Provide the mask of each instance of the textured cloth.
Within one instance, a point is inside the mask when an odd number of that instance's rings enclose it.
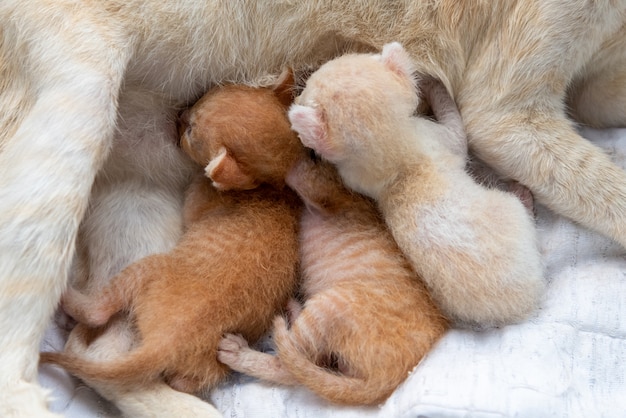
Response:
[[[313,418],[468,417],[624,417],[626,411],[626,251],[610,240],[578,226],[543,207],[537,206],[539,243],[545,266],[545,277],[549,286],[540,310],[525,323],[484,331],[450,330],[384,405],[370,408],[337,407],[328,404],[303,388],[284,388],[261,383],[252,378],[236,374],[226,383],[212,392],[210,400],[226,417],[242,418],[281,417]],[[51,407],[71,418],[116,416],[115,409],[84,385],[61,370],[47,367],[40,375],[41,384],[51,389],[56,399]],[[626,169],[626,129],[598,130],[582,129],[580,133],[605,150],[618,165]],[[60,349],[63,344],[63,333],[51,324],[41,349]]]

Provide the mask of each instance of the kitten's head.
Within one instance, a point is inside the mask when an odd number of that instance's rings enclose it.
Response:
[[[284,184],[284,178],[291,165],[301,155],[303,148],[296,135],[291,129],[286,112],[292,101],[293,74],[287,70],[280,78],[276,85],[270,88],[256,88],[239,85],[228,85],[215,88],[206,93],[192,108],[181,116],[180,131],[182,149],[195,161],[204,166],[206,174],[212,180],[215,187],[221,190],[235,189],[240,190],[252,189],[265,182],[281,188]]]
[[[392,43],[384,46],[381,54],[348,54],[326,63],[309,78],[305,88],[289,111],[290,122],[305,146],[313,149],[324,158],[336,164],[347,186],[368,194],[362,187],[368,176],[374,179],[386,170],[391,170],[395,163],[394,158],[401,153],[394,138],[394,131],[407,124],[417,107],[419,99],[412,60],[400,44]]]

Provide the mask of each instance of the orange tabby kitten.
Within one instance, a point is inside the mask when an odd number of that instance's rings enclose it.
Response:
[[[302,218],[300,242],[303,277],[302,291],[306,301],[300,313],[299,305],[294,301],[290,304],[294,319],[290,330],[281,316],[276,318],[274,328],[277,357],[251,350],[242,335],[228,334],[220,344],[217,358],[235,370],[263,379],[284,384],[302,384],[323,398],[341,404],[375,404],[384,401],[420,361],[447,329],[447,323],[431,300],[424,286],[409,266],[384,224],[372,201],[360,195],[350,193],[342,185],[335,170],[329,164],[302,158],[288,176],[287,183],[297,191],[307,206]]]
[[[112,316],[123,310],[131,311],[142,340],[140,345],[123,358],[101,363],[89,361],[68,353],[43,353],[42,361],[60,364],[74,374],[92,380],[107,380],[128,386],[163,378],[175,389],[191,393],[216,384],[228,373],[228,368],[216,360],[217,344],[225,332],[239,332],[254,341],[267,331],[276,312],[283,307],[294,290],[297,265],[297,230],[300,205],[297,195],[284,186],[284,175],[303,148],[286,120],[286,107],[290,99],[286,81],[274,90],[232,86],[214,89],[202,98],[183,119],[181,146],[196,162],[206,166],[206,175],[197,176],[188,191],[184,209],[186,233],[171,253],[149,256],[130,266],[114,277],[101,294],[85,295],[70,290],[65,299],[66,310],[80,322],[95,327],[106,325]]]

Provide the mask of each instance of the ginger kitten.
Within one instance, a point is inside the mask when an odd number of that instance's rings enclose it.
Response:
[[[149,256],[133,264],[118,274],[100,294],[86,295],[70,289],[64,300],[66,310],[81,323],[94,327],[106,326],[111,317],[121,311],[128,311],[134,319],[141,338],[140,344],[124,357],[100,363],[65,353],[43,353],[41,361],[59,364],[75,375],[92,380],[114,381],[121,386],[131,386],[162,379],[176,389],[191,393],[213,386],[223,379],[230,370],[216,359],[217,344],[225,332],[237,332],[254,342],[267,331],[275,314],[284,306],[294,291],[298,261],[297,244],[298,221],[301,205],[296,195],[283,185],[286,171],[303,148],[285,118],[290,96],[287,87],[291,79],[287,79],[273,90],[232,85],[214,89],[206,94],[184,117],[181,128],[181,147],[199,164],[206,167],[206,176],[199,172],[188,190],[184,207],[185,234],[172,252]]]
[[[345,189],[333,167],[324,162],[315,163],[304,157],[290,172],[286,181],[302,198],[308,210],[303,212],[300,232],[303,306],[294,300],[290,305],[292,316],[290,329],[282,317],[275,318],[273,333],[277,349],[277,357],[252,350],[241,335],[228,334],[219,346],[218,358],[235,370],[266,380],[283,384],[301,384],[329,401],[342,404],[376,404],[384,401],[428,352],[447,329],[447,322],[432,302],[422,282],[409,265],[392,238],[372,201]]]
[[[480,186],[466,173],[467,145],[461,118],[453,101],[440,83],[425,84],[425,92],[439,124],[414,114],[419,100],[413,75],[413,62],[399,43],[386,44],[381,54],[348,54],[324,65],[308,79],[305,89],[289,112],[289,118],[304,144],[337,165],[340,174],[347,186],[376,200],[394,237],[432,293],[434,299],[448,317],[460,324],[476,326],[498,326],[520,321],[532,313],[537,306],[545,287],[533,220],[522,203],[514,195]]]

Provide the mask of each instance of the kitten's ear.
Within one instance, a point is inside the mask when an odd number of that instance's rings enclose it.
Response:
[[[293,102],[293,94],[295,83],[295,79],[293,71],[291,68],[287,68],[282,72],[272,90],[273,90],[276,96],[279,100],[285,107],[289,107]]]
[[[225,147],[222,147],[215,158],[213,158],[205,168],[205,173],[213,182],[213,186],[219,190],[240,189],[250,189],[256,186],[253,178],[243,172],[235,159],[230,155]]]
[[[386,67],[402,77],[413,81],[413,74],[415,71],[415,65],[408,53],[399,42],[393,42],[385,45],[383,47],[381,55],[381,60]]]
[[[320,155],[325,158],[332,158],[333,154],[333,150],[328,137],[326,125],[321,111],[316,108],[294,104],[291,107],[288,114],[292,129],[297,132],[303,145],[314,150]]]

